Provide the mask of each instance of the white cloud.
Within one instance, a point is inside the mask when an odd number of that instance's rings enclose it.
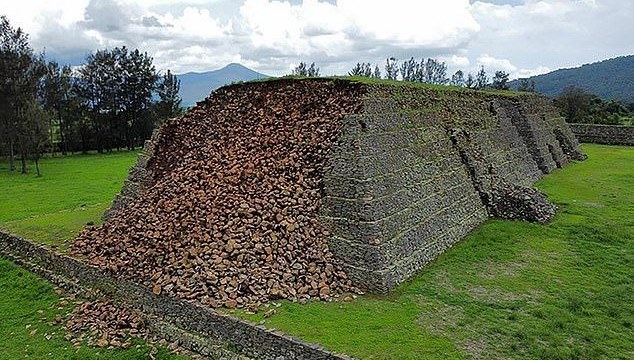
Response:
[[[38,0],[21,0],[17,1],[3,1],[0,10],[0,15],[6,15],[15,26],[21,27],[30,33],[43,30],[43,24],[47,19],[54,18],[56,22],[63,26],[67,26],[83,19],[84,10],[88,3],[88,0],[71,0],[67,1],[53,0],[46,1]]]
[[[634,14],[634,2],[617,0],[480,0],[472,3],[468,0],[432,0],[424,1],[402,0],[378,1],[353,0],[73,0],[22,0],[3,3],[1,13],[6,13],[14,25],[21,26],[30,33],[34,47],[65,60],[78,59],[100,47],[127,45],[151,53],[159,70],[169,68],[177,72],[210,70],[231,62],[238,62],[273,75],[286,73],[291,65],[302,61],[317,62],[324,74],[345,73],[358,61],[384,64],[386,57],[409,58],[435,57],[447,62],[451,70],[475,71],[478,65],[485,65],[489,71],[504,70],[517,77],[540,73],[562,66],[568,66],[634,52],[630,36],[634,31],[631,19]]]
[[[528,69],[520,68],[511,63],[510,59],[499,59],[485,54],[477,58],[477,66],[479,67],[483,66],[488,73],[492,74],[496,71],[503,71],[509,73],[511,79],[524,78],[549,72],[551,69],[544,66],[539,66],[535,68]]]
[[[468,69],[469,68],[471,63],[468,57],[464,56],[453,55],[449,57],[439,57],[438,60],[445,62],[446,62],[449,67],[452,68]]]
[[[287,2],[268,0],[246,0],[239,10],[251,31],[252,42],[258,47],[273,47],[288,51],[295,51],[301,54],[307,54],[320,52],[335,53],[348,50],[353,42],[371,41],[377,44],[389,44],[393,46],[413,49],[436,48],[453,48],[467,41],[479,30],[479,26],[469,12],[469,0],[449,0],[430,2],[415,2],[404,0],[392,0],[389,4],[356,0],[339,0],[334,4],[312,0],[306,0],[296,6]]]
[[[478,67],[483,66],[487,69],[496,70],[494,71],[500,70],[508,72],[513,72],[517,70],[517,67],[512,64],[508,59],[498,59],[493,57],[489,55],[482,55],[477,59],[477,63]]]
[[[478,38],[469,45],[469,53],[475,57],[485,54],[501,59],[511,59],[514,65],[522,68],[533,69],[546,66],[550,68],[567,67],[621,55],[634,54],[634,44],[629,40],[634,29],[634,24],[631,20],[634,15],[634,3],[630,1],[614,0],[526,0],[519,5],[497,5],[482,1],[472,3],[472,14],[481,27]]]

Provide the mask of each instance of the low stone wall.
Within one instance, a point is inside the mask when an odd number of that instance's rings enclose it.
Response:
[[[576,136],[579,142],[615,145],[623,145],[634,146],[634,126],[601,125],[595,124],[569,124],[571,129]]]
[[[259,359],[292,360],[296,359],[313,360],[350,360],[348,356],[336,354],[325,350],[320,346],[306,343],[277,331],[253,324],[186,301],[162,295],[155,295],[150,290],[126,280],[114,277],[76,259],[63,255],[19,237],[0,231],[0,255],[11,260],[59,285],[64,284],[66,288],[96,290],[143,313],[159,319],[159,325],[152,326],[168,334],[160,334],[173,339],[187,339],[180,344],[193,351],[199,351],[203,348],[209,349],[209,342],[221,344],[226,348],[246,356]],[[244,359],[239,355],[232,355],[230,351],[216,348],[214,353],[205,355],[225,359]],[[182,333],[188,333],[185,338]]]

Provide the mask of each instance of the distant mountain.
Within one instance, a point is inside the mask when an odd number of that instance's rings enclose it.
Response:
[[[240,81],[247,81],[270,77],[267,75],[262,74],[236,63],[232,63],[218,70],[200,73],[193,72],[177,75],[181,82],[180,95],[183,100],[182,105],[186,107],[193,106],[196,102],[204,99],[214,90],[227,84]]]
[[[570,85],[574,85],[598,96],[604,99],[612,99],[621,100],[627,103],[634,103],[634,55],[630,55],[585,65],[575,68],[557,70],[550,73],[536,76],[529,78],[530,80],[534,80],[536,84],[536,88],[539,92],[549,96],[558,96],[564,88]],[[515,90],[520,82],[513,81],[510,85]]]

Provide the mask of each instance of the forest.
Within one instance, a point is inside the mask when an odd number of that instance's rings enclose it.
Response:
[[[152,57],[136,49],[132,50],[124,46],[101,50],[87,56],[83,65],[77,67],[61,66],[53,60],[46,60],[45,53],[35,53],[29,43],[29,36],[19,28],[14,28],[4,15],[0,21],[0,156],[8,157],[11,171],[15,171],[19,161],[22,174],[28,171],[27,160],[34,161],[39,174],[39,159],[46,153],[70,154],[80,152],[96,151],[100,153],[123,149],[131,150],[142,145],[161,121],[179,114],[182,110],[179,94],[180,82],[169,70],[162,74],[156,71]]]

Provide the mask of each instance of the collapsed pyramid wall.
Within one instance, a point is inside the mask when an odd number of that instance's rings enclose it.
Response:
[[[125,207],[136,199],[146,185],[150,183],[152,179],[151,169],[147,165],[148,160],[153,156],[157,143],[159,135],[159,131],[155,130],[149,140],[146,140],[144,146],[135,163],[129,171],[128,177],[124,182],[121,192],[116,195],[110,208],[106,210],[102,217],[104,221],[112,217],[117,211]]]
[[[323,169],[331,144],[338,136],[342,117],[360,111],[362,87],[343,81],[322,80],[306,81],[281,80],[270,82],[234,85],[217,90],[210,97],[186,114],[163,124],[149,143],[102,226],[85,228],[71,247],[71,253],[105,270],[148,286],[157,294],[168,294],[196,301],[211,307],[256,307],[264,301],[281,298],[297,299],[328,298],[335,294],[356,290],[327,246],[328,230],[315,218],[321,203],[320,188]]]
[[[499,204],[489,209],[480,188],[495,187],[494,182],[503,182],[519,189],[518,195],[544,202],[540,194],[527,188],[544,174],[582,157],[574,137],[552,105],[546,99],[536,96],[500,96],[471,92],[381,87],[368,90],[363,113],[346,118],[343,132],[331,155],[331,170],[326,176],[321,220],[334,231],[329,246],[337,257],[345,260],[349,276],[364,287],[379,292],[389,291],[459,240],[491,215],[500,215]],[[468,136],[465,150],[453,143],[451,134],[457,130]],[[464,152],[475,153],[476,163],[466,161]],[[515,203],[517,199],[512,198],[505,203]]]
[[[330,231],[321,233],[328,247],[318,249],[337,258],[336,268],[342,267],[356,286],[379,292],[389,291],[459,240],[490,216],[526,219],[538,221],[548,220],[555,211],[542,194],[529,187],[543,175],[583,156],[569,128],[547,99],[535,95],[497,94],[449,89],[433,89],[421,87],[361,84],[345,81],[304,80],[300,82],[284,80],[222,89],[187,116],[219,135],[207,118],[217,118],[208,111],[219,109],[225,114],[217,119],[236,128],[258,125],[258,119],[250,119],[245,126],[239,116],[256,117],[273,112],[282,123],[294,119],[329,127],[331,144],[325,144],[319,151],[320,157],[327,153],[327,164],[312,187],[319,190],[319,208],[309,226],[324,227]],[[149,142],[108,215],[115,218],[116,229],[104,233],[121,237],[127,225],[139,227],[139,222],[126,221],[123,217],[140,214],[156,179],[169,178],[171,171],[193,170],[182,165],[178,157],[196,151],[194,141],[188,138],[186,151],[175,145],[164,125]],[[329,286],[321,283],[304,294],[301,281],[310,284],[312,280],[304,280],[304,270],[288,270],[280,273],[279,283],[300,281],[295,290],[281,294],[268,287],[257,288],[268,296],[293,298],[306,296]],[[103,230],[84,235],[75,251],[89,257],[98,247],[100,254],[92,258],[104,261],[104,253],[116,260],[122,250],[108,251],[107,246],[124,247],[114,238],[99,247],[92,244],[92,238],[104,235]],[[288,119],[284,111],[258,99],[262,96],[274,97],[279,93],[293,93],[293,103],[286,103],[293,113]],[[330,117],[311,112],[314,107],[337,109],[335,133]],[[342,112],[337,101],[348,96],[350,104],[359,102],[357,109]],[[302,136],[302,127],[282,129],[291,140]],[[191,281],[196,277],[205,282],[205,276],[192,273],[188,279],[177,274],[178,281],[197,287]],[[242,109],[235,103],[220,105],[228,95],[240,98]],[[276,159],[275,171],[285,171],[286,159]],[[216,158],[212,168],[226,170],[222,158]],[[196,140],[209,147],[213,137],[206,139],[199,134]],[[146,228],[131,231],[138,242]],[[217,224],[204,224],[213,238]],[[214,240],[211,246],[222,245],[226,238]],[[241,282],[261,283],[262,279],[246,280],[240,277]],[[286,259],[282,268],[293,265],[292,259]],[[225,259],[235,256],[220,249]],[[270,104],[278,107],[284,96]],[[198,289],[198,295],[214,296]],[[228,299],[223,291],[220,305]],[[214,271],[212,267],[202,264],[206,271]],[[177,295],[188,295],[190,291],[179,291]],[[231,148],[239,152],[244,144]],[[327,95],[329,91],[337,91],[337,96]],[[279,236],[290,236],[288,232],[281,231]],[[279,239],[269,241],[278,247]],[[153,194],[152,201],[156,201],[160,194]],[[277,122],[262,122],[277,127]],[[161,281],[165,274],[154,275]],[[187,212],[198,213],[189,206]],[[155,283],[145,278],[144,283]]]

